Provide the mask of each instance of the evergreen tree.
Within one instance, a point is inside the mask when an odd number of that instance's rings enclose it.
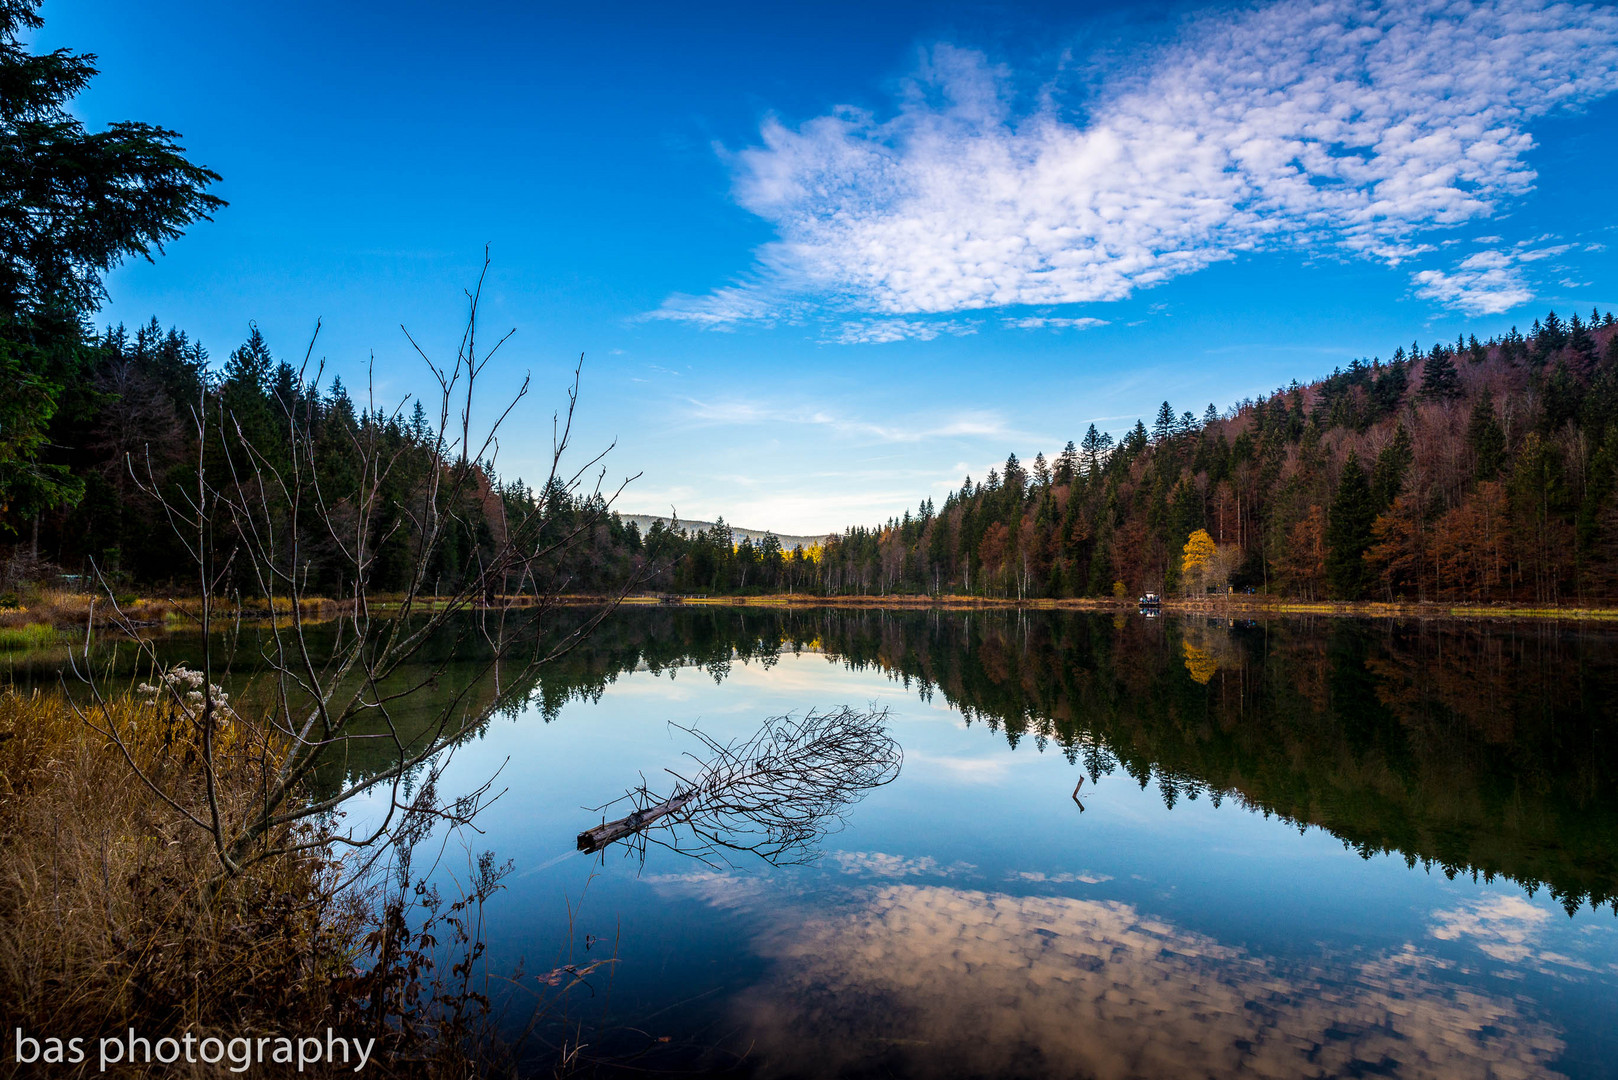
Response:
[[[1010,453],[1005,463],[1002,482],[1010,498],[1019,503],[1024,494],[1027,480],[1027,475],[1015,453]]]
[[[1159,443],[1164,442],[1174,434],[1176,420],[1175,413],[1169,402],[1165,400],[1161,405],[1152,429],[1152,441]]]
[[[1095,425],[1091,422],[1081,444],[1087,473],[1091,478],[1096,475],[1100,467],[1100,455],[1103,448],[1102,443],[1102,438]]]
[[[1328,585],[1335,599],[1357,600],[1365,595],[1371,577],[1363,557],[1372,540],[1372,527],[1377,515],[1374,497],[1356,454],[1351,451],[1344,465],[1328,518],[1326,570]]]
[[[1079,468],[1079,456],[1078,451],[1073,441],[1069,440],[1057,460],[1053,475],[1053,482],[1059,486],[1071,485],[1078,474]],[[1092,424],[1091,431],[1095,429]]]
[[[1460,380],[1457,371],[1445,352],[1436,346],[1424,364],[1420,393],[1423,398],[1436,401],[1449,401],[1461,396]]]
[[[1403,424],[1399,423],[1395,427],[1394,437],[1378,456],[1372,471],[1371,488],[1378,514],[1391,505],[1403,486],[1406,472],[1414,459],[1411,439]]]
[[[42,27],[37,0],[0,1],[0,528],[51,507],[78,501],[84,483],[67,465],[46,459],[51,426],[68,397],[92,395],[88,368],[94,346],[85,333],[85,320],[105,297],[102,276],[131,256],[147,257],[224,203],[204,190],[220,177],[185,160],[173,132],[141,123],[118,123],[92,134],[73,114],[68,104],[96,74],[92,57],[62,49],[38,55],[28,52],[21,37]]]
[[[1467,442],[1475,460],[1475,476],[1480,481],[1488,481],[1496,478],[1505,462],[1506,448],[1505,434],[1495,414],[1492,402],[1488,397],[1480,397],[1473,407],[1467,430]]]

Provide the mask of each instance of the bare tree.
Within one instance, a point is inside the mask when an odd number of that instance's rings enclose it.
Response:
[[[510,334],[483,350],[479,342],[479,303],[489,263],[485,258],[454,359],[438,363],[410,338],[437,384],[436,414],[426,435],[432,466],[404,499],[388,493],[406,450],[385,436],[409,400],[385,415],[376,405],[373,370],[365,421],[348,427],[344,452],[349,480],[337,491],[317,467],[317,414],[310,401],[280,401],[273,439],[249,433],[218,396],[205,393],[190,416],[197,447],[194,479],[182,496],[163,486],[152,461],[129,461],[130,472],[184,545],[197,599],[182,603],[201,635],[201,668],[193,678],[158,678],[148,686],[170,704],[170,722],[192,725],[198,751],[180,769],[143,770],[130,748],[138,734],[122,726],[85,662],[81,673],[94,690],[84,717],[121,750],[134,775],[188,824],[209,834],[223,879],[260,860],[333,843],[361,848],[387,842],[395,813],[423,807],[408,795],[412,775],[531,682],[534,670],[577,645],[636,583],[634,579],[573,631],[553,639],[544,632],[557,587],[541,588],[540,575],[601,521],[632,476],[603,496],[605,449],[574,469],[563,467],[578,399],[579,367],[555,417],[546,490],[584,496],[589,513],[558,524],[545,503],[514,521],[491,483],[501,430],[529,391],[529,380],[482,425],[474,409],[480,378]],[[254,613],[263,617],[253,658],[252,708],[230,703],[218,684],[234,662],[237,640],[215,634]],[[387,812],[361,832],[330,826],[345,803],[378,790],[388,792]],[[112,627],[136,643],[145,663],[164,675],[159,653],[102,580]],[[315,794],[322,763],[364,747],[371,766]],[[384,596],[376,590],[379,551],[407,551],[404,587]],[[429,811],[452,822],[469,822],[487,796],[488,787]],[[250,771],[250,801],[221,798],[221,774]],[[309,584],[316,561],[341,584],[336,599],[318,597]],[[431,691],[430,717],[403,723],[401,709]],[[443,682],[449,656],[472,677]],[[299,374],[300,386],[310,374],[313,339]],[[322,605],[329,624],[313,632]]]
[[[680,727],[703,743],[704,756],[690,755],[698,766],[689,777],[668,769],[675,782],[674,791],[663,797],[643,783],[625,796],[636,808],[627,816],[580,833],[578,849],[594,854],[617,840],[632,838],[632,850],[643,855],[647,841],[711,862],[723,859],[725,852],[749,852],[777,864],[807,862],[817,857],[816,841],[842,825],[845,812],[869,791],[897,779],[902,766],[902,748],[886,731],[886,709],[857,710],[846,706],[830,712],[771,718],[749,739],[723,743],[695,729]]]

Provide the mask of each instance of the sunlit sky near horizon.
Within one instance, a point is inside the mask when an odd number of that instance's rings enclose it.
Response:
[[[288,2],[271,5],[47,0],[35,45],[96,52],[102,72],[75,107],[88,124],[137,119],[179,130],[192,159],[219,172],[228,207],[172,245],[165,257],[116,270],[98,323],[158,321],[187,330],[221,363],[256,320],[277,356],[300,361],[319,318],[315,356],[357,388],[373,355],[380,400],[429,388],[400,324],[437,354],[453,349],[487,243],[484,336],[517,330],[490,368],[489,405],[531,371],[535,389],[500,442],[499,471],[537,482],[549,460],[551,421],[579,355],[586,357],[575,447],[585,456],[614,441],[608,480],[639,472],[619,508],[806,534],[883,521],[1016,454],[1055,453],[1090,425],[1120,433],[1168,398],[1178,411],[1218,406],[1408,344],[1523,328],[1545,313],[1617,309],[1618,11],[1613,6],[1502,2],[1047,5],[1002,3],[605,5]]]

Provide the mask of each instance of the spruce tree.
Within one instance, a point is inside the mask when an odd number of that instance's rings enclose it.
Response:
[[[1175,433],[1176,418],[1174,410],[1166,399],[1161,405],[1154,423],[1152,431],[1153,441],[1160,443],[1165,441]]]
[[[1411,439],[1403,423],[1398,423],[1395,428],[1394,437],[1378,456],[1372,471],[1371,487],[1376,509],[1379,513],[1391,505],[1402,489],[1405,475],[1414,458]]]
[[[53,420],[93,406],[85,399],[94,394],[87,370],[93,349],[85,331],[86,320],[105,297],[102,276],[130,257],[150,257],[190,225],[224,204],[204,190],[220,177],[186,160],[173,132],[141,123],[116,123],[99,132],[88,131],[69,104],[96,74],[93,56],[60,49],[35,55],[23,41],[42,26],[38,0],[0,0],[0,530],[51,507],[75,503],[84,492],[83,480],[62,463],[50,461]]]
[[[1420,393],[1423,398],[1438,401],[1448,401],[1459,397],[1461,393],[1459,377],[1453,364],[1446,353],[1436,345],[1424,365]]]
[[[1078,451],[1073,441],[1069,440],[1066,444],[1062,453],[1058,456],[1054,473],[1054,482],[1060,486],[1071,485],[1079,472],[1079,456]],[[1095,429],[1092,424],[1091,431]]]
[[[1372,541],[1372,526],[1377,515],[1373,494],[1356,454],[1351,451],[1345,463],[1330,511],[1327,532],[1326,574],[1331,594],[1337,599],[1358,600],[1366,594],[1370,573],[1362,557]]]
[[[1480,481],[1490,481],[1497,477],[1505,461],[1506,447],[1504,431],[1496,417],[1492,402],[1486,396],[1475,402],[1469,421],[1467,433],[1467,443],[1475,458],[1475,476]]]

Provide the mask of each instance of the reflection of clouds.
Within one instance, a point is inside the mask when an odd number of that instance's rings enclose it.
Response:
[[[1551,912],[1533,905],[1519,895],[1495,895],[1468,902],[1456,909],[1435,911],[1432,937],[1446,941],[1467,940],[1487,956],[1506,963],[1519,964],[1527,963],[1542,974],[1568,974],[1553,970],[1559,968],[1591,972],[1597,970],[1590,963],[1544,948],[1542,937],[1552,916]]]
[[[770,981],[744,994],[736,1005],[767,1073],[824,1076],[852,1073],[1130,1077],[1299,1077],[1373,1073],[1412,1077],[1543,1077],[1562,1044],[1549,1027],[1522,1015],[1514,1002],[1441,981],[1444,964],[1411,948],[1384,958],[1336,967],[1279,964],[1145,916],[1130,905],[1055,897],[1028,897],[894,883],[864,892],[854,905],[813,913],[778,908],[758,947],[776,962]]]
[[[933,754],[918,750],[906,750],[906,764],[912,772],[932,770],[945,773],[955,782],[992,784],[997,783],[1005,777],[1011,762],[998,758]]]
[[[1091,884],[1099,884],[1113,880],[1112,875],[1094,874],[1087,871],[1078,873],[1066,872],[1049,874],[1037,871],[1021,871],[1008,875],[1007,880],[1035,883],[1066,884],[1076,883]]]
[[[759,877],[702,870],[684,873],[648,875],[643,879],[660,892],[675,896],[703,901],[716,908],[731,910],[751,908],[765,901],[767,892],[772,897],[776,895],[766,880]]]
[[[884,878],[900,878],[912,876],[947,877],[976,874],[976,865],[960,861],[945,866],[930,856],[918,857],[907,857],[881,852],[860,852],[836,851],[828,854],[827,858],[841,873]]]

